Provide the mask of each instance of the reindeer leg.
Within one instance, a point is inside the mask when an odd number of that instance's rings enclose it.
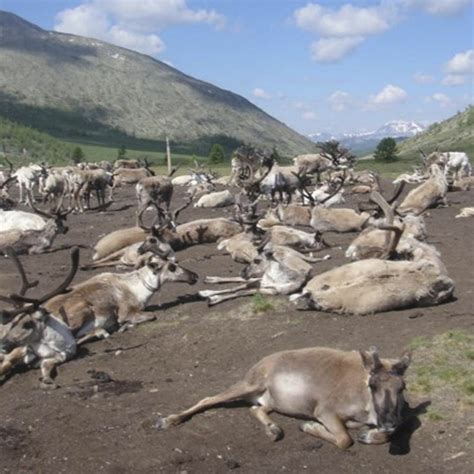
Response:
[[[341,420],[334,414],[330,413],[320,417],[321,423],[317,421],[311,421],[305,422],[300,425],[300,429],[304,432],[327,441],[328,441],[342,449],[347,449],[354,443]]]
[[[86,342],[93,339],[98,339],[102,338],[106,339],[106,338],[110,337],[110,333],[103,328],[96,328],[96,329],[77,340],[77,346],[81,345]]]
[[[18,347],[14,349],[9,353],[4,356],[2,362],[0,366],[0,376],[6,374],[12,370],[12,368],[22,362],[27,353],[27,347]]]
[[[166,429],[172,426],[178,425],[195,414],[206,410],[217,405],[242,400],[250,401],[264,392],[264,388],[257,385],[251,385],[245,381],[240,381],[221,393],[211,397],[206,397],[188,409],[177,414],[173,414],[166,417],[159,418],[155,426],[158,429]]]
[[[242,290],[248,289],[250,285],[249,283],[245,283],[245,284],[226,289],[222,290],[202,290],[198,292],[199,296],[206,298],[211,297],[216,295],[220,295],[233,293],[237,291]]]
[[[370,429],[368,430],[363,430],[359,432],[357,439],[360,442],[364,444],[383,444],[389,441],[389,433],[380,431],[377,429]]]
[[[242,283],[246,282],[251,283],[258,281],[260,281],[260,278],[253,278],[247,279],[240,277],[217,277],[209,276],[204,278],[204,283],[209,284],[233,283]]]
[[[260,288],[256,288],[252,289],[242,290],[226,295],[217,295],[208,297],[208,305],[210,306],[229,300],[245,296],[249,296],[260,292]]]
[[[121,326],[118,332],[123,332],[135,326],[143,323],[152,321],[156,319],[156,316],[152,313],[143,312],[139,312],[129,313],[125,316],[121,318],[119,314],[119,321],[118,321]]]
[[[268,415],[273,410],[269,407],[259,406],[252,406],[250,409],[250,413],[259,421],[264,425],[267,436],[269,436],[272,441],[276,441],[280,440],[283,436],[283,430],[276,424],[273,421]]]
[[[58,353],[55,357],[47,358],[42,360],[40,366],[42,376],[40,386],[44,389],[53,389],[59,387],[53,382],[52,374],[55,368],[66,360],[65,356]]]

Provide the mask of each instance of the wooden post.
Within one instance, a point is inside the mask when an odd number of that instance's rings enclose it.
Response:
[[[166,137],[166,149],[167,161],[168,173],[171,173],[171,168],[172,170],[171,163],[171,157],[169,141],[168,137]]]

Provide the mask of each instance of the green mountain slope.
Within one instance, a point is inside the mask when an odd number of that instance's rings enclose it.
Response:
[[[5,116],[59,136],[78,137],[97,142],[126,135],[134,138],[163,141],[167,135],[175,143],[192,150],[203,150],[216,140],[232,148],[243,141],[270,147],[276,146],[280,153],[291,156],[314,148],[310,141],[259,109],[243,97],[191,77],[153,58],[97,40],[72,35],[46,31],[10,13],[0,11],[0,109]]]
[[[0,164],[7,165],[3,158],[5,152],[8,158],[16,167],[22,164],[44,161],[50,164],[61,164],[68,163],[71,158],[73,147],[58,140],[49,135],[11,121],[0,116],[0,143],[2,144],[0,150]]]
[[[419,134],[414,137],[402,142],[398,145],[401,158],[408,158],[419,157],[419,147],[426,153],[433,151],[438,147],[440,151],[465,151],[474,161],[474,107],[470,105],[467,109],[444,121],[432,124],[425,132]]]

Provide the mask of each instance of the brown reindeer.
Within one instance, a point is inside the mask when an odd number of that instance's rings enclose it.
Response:
[[[411,354],[406,352],[398,359],[380,359],[377,349],[347,352],[327,348],[315,347],[281,352],[267,356],[250,369],[242,380],[217,395],[205,398],[190,408],[180,413],[160,418],[156,424],[156,428],[165,429],[183,422],[195,414],[222,404],[240,401],[250,404],[250,413],[264,426],[266,434],[275,442],[283,437],[283,431],[268,415],[274,411],[285,415],[306,419],[300,426],[300,430],[329,442],[344,450],[354,444],[347,428],[369,428],[359,432],[358,441],[367,444],[381,444],[386,442],[401,423],[401,413],[405,403],[403,392],[405,388],[403,376],[411,361]]]

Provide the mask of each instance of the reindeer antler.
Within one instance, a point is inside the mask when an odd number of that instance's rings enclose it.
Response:
[[[13,311],[7,311],[6,314],[12,317],[22,313],[27,313],[36,310],[41,305],[56,296],[67,291],[68,286],[69,286],[78,270],[80,253],[78,247],[74,247],[71,253],[71,268],[68,274],[62,283],[54,290],[39,298],[28,298],[24,296],[16,294],[9,295],[11,299],[17,302],[25,303],[29,303],[29,306],[20,308],[20,309]]]

